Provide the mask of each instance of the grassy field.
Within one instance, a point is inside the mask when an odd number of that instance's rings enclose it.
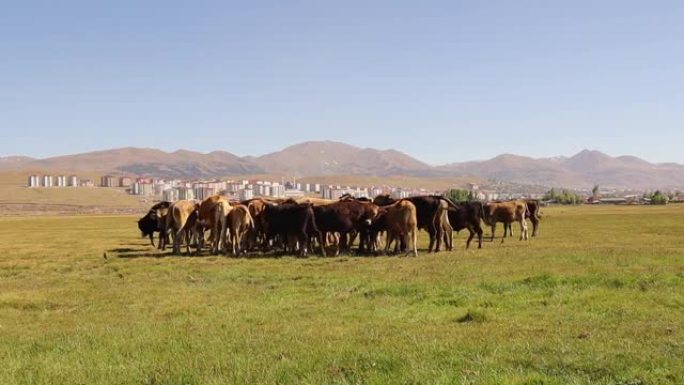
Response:
[[[0,218],[0,384],[539,384],[684,384],[684,206],[662,207],[608,207],[546,208],[539,237],[526,243],[511,240],[503,244],[486,242],[483,249],[463,250],[464,233],[457,238],[457,251],[409,258],[388,257],[282,258],[172,257],[158,254],[139,237],[133,217],[52,217]]]

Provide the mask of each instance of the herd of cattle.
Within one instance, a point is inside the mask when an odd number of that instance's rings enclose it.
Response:
[[[504,224],[503,242],[515,221],[520,224],[520,239],[528,240],[527,218],[533,223],[532,237],[537,235],[539,220],[539,202],[534,200],[519,200],[486,203],[478,202],[455,203],[445,197],[436,195],[420,196],[397,200],[381,194],[373,200],[346,196],[337,201],[317,198],[277,200],[256,198],[240,202],[231,200],[217,194],[200,202],[188,200],[161,202],[153,206],[145,216],[137,222],[143,237],[148,237],[154,247],[154,232],[160,232],[158,249],[165,250],[171,234],[173,254],[180,254],[183,242],[189,254],[191,245],[199,252],[207,244],[214,254],[231,252],[236,256],[248,251],[267,251],[277,249],[283,252],[306,256],[314,245],[325,257],[327,249],[334,247],[334,253],[349,252],[357,239],[359,254],[376,254],[381,252],[382,234],[386,234],[383,253],[387,253],[393,243],[395,252],[417,255],[417,233],[420,228],[429,234],[428,252],[439,252],[443,244],[448,251],[452,249],[453,231],[468,230],[469,234],[466,244],[467,249],[474,236],[478,236],[478,248],[482,247],[482,222],[491,227],[491,239],[494,239],[496,224],[500,222]]]

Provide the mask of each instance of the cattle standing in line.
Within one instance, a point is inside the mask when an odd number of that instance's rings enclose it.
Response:
[[[505,228],[513,222],[520,222],[521,231],[520,240],[528,240],[528,231],[525,216],[526,218],[527,205],[524,201],[518,200],[514,201],[486,203],[488,204],[483,205],[483,213],[482,217],[484,222],[491,227],[491,240],[493,241],[495,234],[495,230],[497,222],[502,222]],[[502,243],[505,241],[505,235],[502,239]]]
[[[455,207],[454,203],[444,197],[435,195],[428,195],[405,198],[415,205],[417,210],[418,228],[426,230],[430,237],[428,252],[432,252],[434,247],[434,252],[439,252],[441,248],[441,237],[446,231],[445,246],[448,250],[452,250],[452,228],[449,222],[447,211],[449,207]],[[388,195],[378,195],[373,201],[376,205],[383,206],[397,202]]]
[[[156,204],[149,209],[147,214],[138,221],[138,227],[141,232],[142,237],[148,237],[152,246],[155,246],[154,241],[154,232],[160,232],[160,237],[166,235],[159,226],[158,210],[167,210],[171,203],[166,201],[163,201]],[[157,247],[161,249],[161,238]],[[164,211],[163,215],[165,215]],[[167,238],[166,242],[168,242]]]

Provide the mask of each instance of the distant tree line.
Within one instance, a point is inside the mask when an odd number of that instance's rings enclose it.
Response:
[[[654,205],[664,205],[668,203],[670,199],[670,197],[659,190],[654,191],[656,192],[648,193],[644,194],[644,198],[650,199],[650,203]]]
[[[462,189],[451,189],[443,195],[454,202],[470,202],[476,200],[472,192],[468,190]]]
[[[584,198],[580,195],[576,193],[570,191],[566,189],[558,190],[552,188],[543,196],[543,200],[557,203],[561,204],[572,205],[580,204],[584,202]]]

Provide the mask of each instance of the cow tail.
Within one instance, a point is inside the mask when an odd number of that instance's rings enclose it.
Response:
[[[443,196],[440,196],[440,200],[441,199],[447,202],[448,206],[452,208],[457,209],[459,208],[455,203],[448,198]]]
[[[247,216],[249,219],[249,226],[251,231],[253,231],[255,229],[255,225],[254,220],[249,210],[246,210]]]

